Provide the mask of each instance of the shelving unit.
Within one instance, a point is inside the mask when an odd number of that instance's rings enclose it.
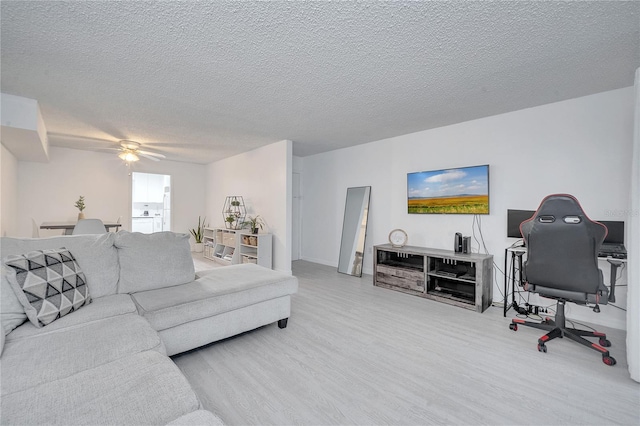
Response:
[[[237,230],[233,230],[224,228],[205,228],[203,236],[203,256],[208,259],[213,260],[224,265],[244,263],[254,263],[268,268],[272,268],[272,234],[253,234]]]
[[[260,234],[240,233],[240,263],[254,263],[268,268],[272,268],[272,234]]]
[[[374,285],[399,291],[482,312],[492,304],[492,283],[493,255],[456,253],[452,251],[411,246],[399,248],[386,244],[374,247]]]
[[[205,228],[203,238],[203,256],[208,259],[211,259],[224,265],[228,265],[238,263],[238,254],[236,249],[238,245],[237,239],[239,231],[222,228]]]
[[[215,228],[207,228],[205,227],[203,231],[203,236],[202,240],[203,244],[203,257],[208,259],[212,259],[214,251],[215,243]]]

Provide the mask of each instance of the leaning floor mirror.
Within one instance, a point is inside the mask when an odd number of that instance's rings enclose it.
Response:
[[[359,277],[362,276],[362,268],[369,206],[371,186],[353,187],[347,189],[344,218],[338,267],[338,272]]]

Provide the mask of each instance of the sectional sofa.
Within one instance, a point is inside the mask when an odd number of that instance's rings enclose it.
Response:
[[[1,238],[2,261],[0,356],[0,424],[131,424],[212,425],[223,423],[214,413],[204,410],[189,383],[169,357],[230,336],[276,322],[282,328],[286,327],[290,311],[291,295],[297,291],[297,278],[253,264],[219,267],[196,278],[187,235],[168,232],[148,234],[122,232],[97,235],[82,235],[35,239]]]

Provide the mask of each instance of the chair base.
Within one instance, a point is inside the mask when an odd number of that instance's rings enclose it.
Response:
[[[607,365],[612,366],[616,364],[616,360],[609,353],[607,349],[612,344],[606,338],[606,334],[600,332],[575,329],[566,327],[565,308],[565,301],[560,300],[557,304],[556,318],[553,320],[549,318],[540,323],[528,321],[518,318],[513,318],[509,326],[511,330],[517,331],[519,325],[540,329],[549,331],[548,333],[538,339],[538,351],[546,353],[547,351],[546,343],[556,338],[562,338],[566,337],[582,345],[601,353],[603,362]],[[589,341],[585,337],[599,338],[598,344]]]

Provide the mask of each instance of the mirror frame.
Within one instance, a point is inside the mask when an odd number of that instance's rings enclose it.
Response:
[[[354,276],[361,277],[364,257],[366,234],[370,203],[371,186],[363,186],[361,187],[353,187],[347,188],[343,226],[339,256],[338,263],[338,272]]]

